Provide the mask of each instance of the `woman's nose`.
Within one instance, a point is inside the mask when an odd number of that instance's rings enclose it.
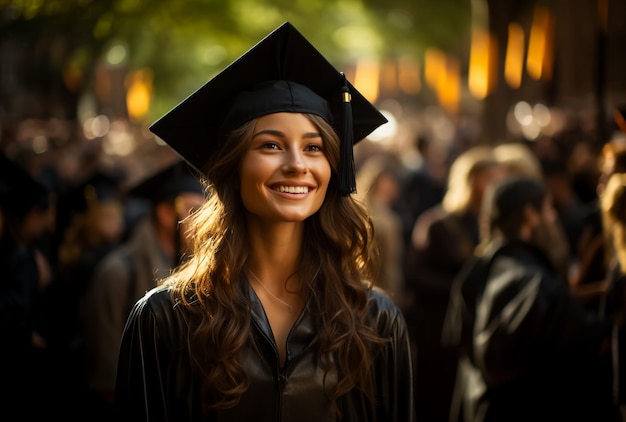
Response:
[[[307,169],[306,160],[301,151],[297,150],[291,150],[286,152],[284,168],[286,172],[293,172],[297,173],[306,172]]]

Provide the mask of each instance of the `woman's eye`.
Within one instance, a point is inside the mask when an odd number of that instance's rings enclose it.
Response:
[[[317,144],[311,144],[307,146],[306,150],[309,151],[314,152],[318,152],[322,151],[322,146]]]
[[[279,149],[279,145],[277,143],[273,142],[266,142],[262,144],[261,148],[266,149]]]

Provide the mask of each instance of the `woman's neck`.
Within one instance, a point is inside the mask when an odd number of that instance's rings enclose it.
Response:
[[[285,280],[296,272],[300,260],[303,238],[303,225],[299,223],[283,223],[272,225],[257,225],[253,224],[248,226],[250,250],[250,269],[263,280],[267,280],[277,287],[284,288]]]

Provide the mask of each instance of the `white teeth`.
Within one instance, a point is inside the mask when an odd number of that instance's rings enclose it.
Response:
[[[276,191],[290,193],[295,193],[299,194],[308,193],[309,189],[308,187],[298,186],[299,187],[291,186],[279,186],[274,188]]]

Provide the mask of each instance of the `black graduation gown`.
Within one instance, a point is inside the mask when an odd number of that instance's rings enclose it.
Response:
[[[0,238],[0,330],[2,337],[0,348],[0,388],[2,392],[0,399],[0,420],[18,415],[25,420],[37,420],[40,409],[32,403],[47,404],[47,397],[36,399],[41,391],[38,389],[45,377],[42,371],[45,367],[46,350],[34,347],[32,341],[33,332],[39,332],[41,298],[39,290],[39,280],[40,276],[34,250],[30,247],[14,244],[11,240]]]
[[[196,378],[192,372],[186,347],[187,325],[180,310],[175,308],[169,290],[158,286],[136,303],[128,320],[122,340],[115,393],[115,404],[121,421],[245,421],[320,422],[337,420],[336,409],[329,400],[326,391],[335,386],[336,377],[333,373],[325,380],[327,390],[323,388],[324,372],[316,356],[317,337],[313,319],[306,311],[302,313],[292,329],[287,340],[287,361],[283,368],[279,367],[277,350],[270,327],[260,302],[254,291],[250,288],[252,328],[252,336],[243,351],[242,363],[250,379],[250,386],[236,407],[203,417]],[[376,289],[370,296],[372,314],[380,335],[391,340],[375,363],[377,403],[371,403],[361,392],[355,391],[340,399],[338,404],[345,421],[410,421],[414,420],[410,349],[405,322],[401,313],[388,296]]]
[[[453,415],[461,420],[476,422],[489,421],[540,421],[565,420],[610,422],[618,420],[616,410],[611,401],[611,377],[610,354],[601,352],[609,332],[609,324],[586,311],[578,300],[568,292],[566,285],[557,278],[545,254],[530,244],[514,239],[502,245],[494,246],[489,253],[468,263],[453,287],[444,336],[446,344],[457,347],[460,354],[460,376],[456,387],[459,400],[453,408]]]

